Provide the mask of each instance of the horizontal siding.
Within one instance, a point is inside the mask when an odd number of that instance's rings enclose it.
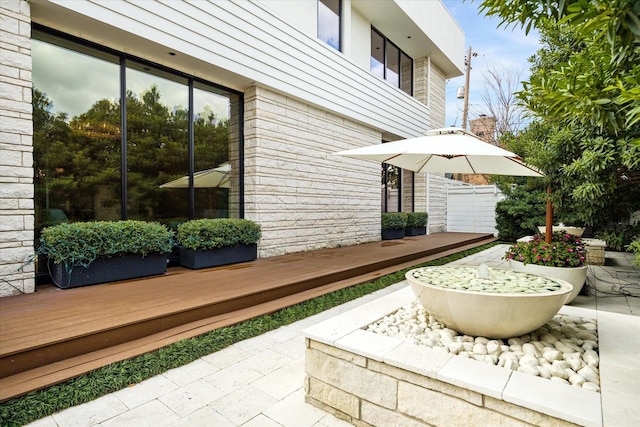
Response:
[[[274,14],[258,1],[221,1],[165,2],[149,1],[131,2],[116,0],[105,2],[51,0],[56,4],[176,51],[201,60],[280,92],[360,122],[377,129],[403,137],[418,136],[425,128],[430,113],[428,108],[403,92],[359,67],[343,55],[316,39],[309,37]]]

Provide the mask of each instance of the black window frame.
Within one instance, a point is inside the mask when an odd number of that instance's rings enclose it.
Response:
[[[193,155],[195,143],[193,129],[193,120],[194,114],[192,101],[194,85],[197,82],[220,90],[238,96],[238,113],[239,117],[238,124],[238,160],[240,172],[238,178],[239,189],[238,198],[238,218],[244,218],[245,212],[244,163],[244,100],[244,93],[169,67],[89,41],[73,35],[33,22],[32,31],[50,35],[73,43],[91,48],[119,58],[121,93],[121,103],[120,107],[121,123],[121,220],[128,219],[127,206],[128,193],[127,184],[128,178],[126,116],[127,112],[126,105],[126,73],[128,61],[133,61],[173,75],[177,77],[187,79],[188,83],[189,96],[188,153],[190,183],[193,183],[194,163]],[[192,184],[189,190],[189,215],[192,220],[195,216],[195,196]]]
[[[371,32],[376,34],[384,40],[383,50],[384,60],[383,75],[384,75],[383,79],[391,83],[388,79],[387,73],[388,65],[388,46],[390,45],[399,51],[397,60],[399,67],[398,85],[393,85],[413,97],[414,85],[414,59],[400,48],[400,47],[389,39],[380,31],[373,26],[371,26]],[[402,66],[402,60],[403,56],[407,58],[411,61],[410,74],[409,78],[410,84],[410,92],[408,92],[402,88],[403,75]],[[373,52],[370,52],[370,57],[373,57]]]

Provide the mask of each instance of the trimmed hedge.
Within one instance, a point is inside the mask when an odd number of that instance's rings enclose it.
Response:
[[[97,258],[109,258],[116,255],[135,254],[145,256],[151,253],[170,253],[173,246],[173,233],[164,226],[156,222],[150,222],[131,220],[124,221],[103,221],[66,223],[44,228],[41,233],[38,253],[45,255],[53,262],[57,264],[64,264],[68,267],[81,265],[86,267]]]
[[[261,229],[259,225],[252,221],[244,219],[226,218],[217,218],[215,219],[201,219],[188,221],[179,225],[177,233],[177,239],[180,245],[190,249],[196,250],[200,249],[204,250],[232,246],[240,244],[244,245],[257,243],[261,236]]]
[[[426,212],[408,212],[407,215],[407,222],[406,227],[424,227],[427,225],[428,215]]]
[[[407,214],[402,212],[389,212],[385,213],[382,213],[381,220],[381,230],[391,230],[404,229],[407,225]]]

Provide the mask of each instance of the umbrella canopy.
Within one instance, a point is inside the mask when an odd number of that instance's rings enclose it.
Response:
[[[502,175],[525,176],[544,176],[541,172],[532,166],[523,163],[516,154],[485,142],[476,137],[472,132],[459,128],[444,128],[426,132],[425,136],[343,151],[335,153],[337,155],[366,160],[371,160],[389,164],[419,173],[423,172],[438,173],[495,174]]]
[[[230,188],[230,177],[231,165],[227,162],[215,168],[199,171],[194,173],[194,188],[212,188],[216,187],[223,188]],[[189,188],[189,176],[184,176],[161,185],[160,188]]]

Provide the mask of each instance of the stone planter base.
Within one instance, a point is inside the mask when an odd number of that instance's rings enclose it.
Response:
[[[52,280],[56,286],[64,289],[123,280],[162,274],[166,272],[167,264],[167,254],[150,254],[144,257],[137,255],[115,256],[111,258],[100,258],[95,260],[86,268],[82,266],[74,266],[70,272],[67,272],[64,264],[56,264],[49,262],[49,267]]]
[[[389,337],[366,331],[366,325],[393,312],[414,298],[409,289],[405,289],[375,300],[305,330],[306,342],[305,367],[305,401],[355,425],[396,426],[491,426],[502,425],[602,426],[601,402],[599,393],[518,372],[403,341],[399,336]]]
[[[404,238],[405,234],[405,229],[397,229],[393,230],[382,230],[382,240],[391,240],[400,239]]]
[[[253,261],[257,258],[257,244],[243,245],[229,247],[225,247],[208,250],[196,250],[180,247],[180,265],[192,269],[198,269],[230,264]]]

